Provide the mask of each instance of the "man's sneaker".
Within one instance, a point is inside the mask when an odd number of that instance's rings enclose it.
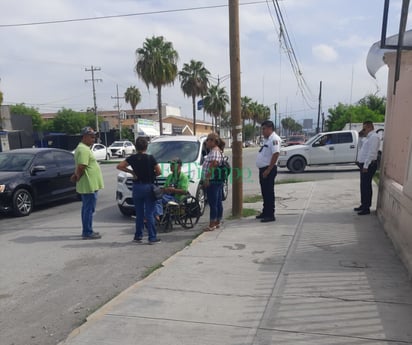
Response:
[[[98,233],[97,232],[93,232],[91,235],[87,236],[82,236],[82,239],[86,240],[97,239],[101,239],[102,236]]]
[[[136,237],[134,237],[133,242],[140,243],[142,243],[142,238]]]
[[[264,213],[260,213],[260,214],[256,216],[256,219],[261,219],[265,218],[263,214]]]
[[[156,239],[148,242],[149,245],[153,245],[161,242],[161,239],[159,238]]]

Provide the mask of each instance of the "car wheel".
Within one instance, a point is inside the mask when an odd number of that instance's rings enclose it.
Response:
[[[110,160],[110,155],[108,152],[106,155],[106,160]]]
[[[24,189],[18,189],[13,195],[13,200],[12,198],[13,206],[13,211],[14,215],[20,217],[27,216],[32,212],[33,208],[33,199],[31,194],[28,190]]]
[[[222,199],[223,201],[227,199],[228,195],[228,180],[226,179],[223,185],[223,194]]]
[[[135,214],[135,213],[134,209],[129,208],[125,208],[125,207],[119,205],[119,207],[118,205],[120,211],[122,215],[126,216],[130,216],[129,217]]]
[[[205,210],[206,202],[205,194],[203,188],[200,187],[202,186],[199,186],[196,193],[196,199],[198,200],[200,207],[200,214],[203,215]]]
[[[306,161],[302,158],[304,157],[296,156],[290,159],[287,164],[287,168],[293,173],[299,173],[303,172],[306,166]]]

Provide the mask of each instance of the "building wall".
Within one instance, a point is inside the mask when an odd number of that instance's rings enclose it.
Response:
[[[396,57],[395,53],[385,53],[385,61],[389,67],[386,116],[385,117],[385,139],[382,158],[377,212],[379,219],[412,277],[412,157],[412,123],[410,90],[412,90],[412,51],[402,51],[400,78],[396,85],[396,91],[394,95],[394,81]]]

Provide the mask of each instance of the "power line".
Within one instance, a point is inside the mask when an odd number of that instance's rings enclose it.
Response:
[[[116,15],[100,16],[96,17],[91,17],[72,19],[56,20],[52,21],[32,22],[26,23],[4,24],[0,24],[0,28],[17,27],[40,25],[56,24],[76,22],[97,20],[118,18],[127,17],[148,15],[163,14],[178,12],[201,10],[220,8],[229,7],[226,3],[225,5],[201,6],[197,7],[183,8],[177,9],[163,10],[144,12],[133,13]],[[253,5],[267,2],[265,1],[253,1],[251,2],[247,2],[240,4],[241,6],[246,5]]]

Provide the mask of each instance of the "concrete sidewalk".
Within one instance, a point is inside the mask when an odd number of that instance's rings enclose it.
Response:
[[[261,223],[252,218],[226,222],[223,228],[213,232],[204,233],[189,246],[166,261],[163,267],[127,290],[89,317],[87,322],[74,331],[62,345],[147,345],[225,345],[312,344],[321,345],[412,344],[412,285],[403,266],[378,221],[376,215],[359,216],[351,210],[359,203],[359,183],[355,180],[328,180],[276,186],[277,196],[277,221],[273,223]],[[261,203],[246,206],[261,209]]]

